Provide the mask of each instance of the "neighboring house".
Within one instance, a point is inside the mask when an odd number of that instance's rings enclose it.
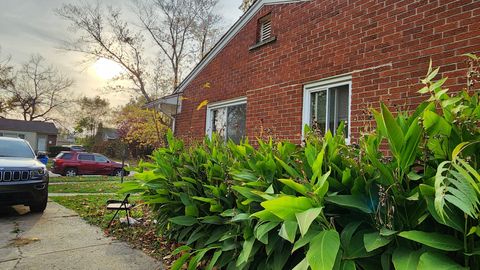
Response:
[[[114,128],[102,128],[102,129],[98,131],[101,135],[102,136],[102,140],[105,141],[115,140],[119,138],[118,130]]]
[[[27,140],[35,151],[47,151],[48,147],[56,145],[58,130],[53,123],[36,121],[28,121],[9,119],[0,118],[0,136],[9,137],[16,137],[21,138]]]
[[[317,125],[322,131],[335,130],[341,121],[347,122],[345,130],[348,140],[356,141],[364,129],[373,123],[368,108],[378,107],[381,100],[394,109],[411,109],[428,97],[416,93],[421,88],[420,79],[425,76],[431,58],[434,66],[441,66],[440,76],[450,77],[445,85],[453,91],[459,90],[465,87],[467,65],[463,53],[480,53],[480,0],[423,1],[371,0],[346,1],[330,0],[257,0],[232,27],[175,90],[174,94],[150,103],[175,118],[175,134],[181,138],[198,139],[218,131],[223,137],[237,140],[246,136],[252,140],[256,137],[270,135],[278,139],[287,139],[297,143],[301,141],[304,124]]]
[[[68,132],[60,132],[57,138],[56,146],[70,145],[74,145],[75,143],[75,135],[66,131]]]

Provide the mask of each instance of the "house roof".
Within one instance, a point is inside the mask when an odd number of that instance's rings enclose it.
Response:
[[[182,92],[189,83],[200,73],[203,68],[207,66],[209,62],[217,56],[221,51],[240,31],[256,14],[263,6],[269,5],[284,4],[301,2],[312,1],[310,0],[257,0],[222,37],[202,60],[194,68],[187,76],[178,86],[174,91],[174,93],[178,93]]]
[[[112,128],[102,128],[102,133],[103,131],[104,138],[111,139],[117,139],[119,138],[118,129]]]
[[[29,132],[35,132],[45,134],[54,135],[58,135],[58,130],[54,123],[37,121],[28,121],[9,119],[0,118],[0,130],[18,131]]]

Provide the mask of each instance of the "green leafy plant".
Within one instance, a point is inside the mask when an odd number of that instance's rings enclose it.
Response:
[[[478,163],[480,154],[480,108],[478,95],[469,84],[468,90],[451,94],[443,86],[448,79],[435,80],[440,71],[430,66],[420,93],[429,97],[413,111],[392,112],[385,103],[372,112],[377,129],[359,138],[358,146],[346,144],[343,134],[344,124],[340,125],[335,133],[328,131],[321,139],[306,126],[304,144],[300,146],[291,143],[258,140],[254,146],[246,140],[238,144],[223,141],[215,135],[199,144],[187,147],[170,132],[167,137],[168,146],[154,151],[151,162],[140,164],[135,175],[137,181],[124,184],[124,192],[141,192],[143,200],[152,206],[158,214],[158,233],[184,244],[173,253],[179,258],[172,268],[205,269],[378,269],[478,269],[480,265],[480,225],[479,220],[480,198],[480,176]]]

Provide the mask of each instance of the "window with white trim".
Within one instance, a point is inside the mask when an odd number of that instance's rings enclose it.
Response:
[[[239,99],[214,103],[207,106],[206,129],[206,133],[210,136],[214,133],[216,133],[226,140],[231,140],[238,144],[246,135],[245,129],[246,123],[246,98],[241,98]]]
[[[334,134],[342,121],[345,125],[344,133],[349,143],[350,135],[350,119],[351,85],[351,76],[346,77],[342,77],[326,80],[306,85],[304,89],[304,98],[303,111],[302,130],[305,123],[323,135],[329,130]]]

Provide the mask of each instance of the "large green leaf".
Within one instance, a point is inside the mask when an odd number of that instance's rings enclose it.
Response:
[[[213,255],[208,265],[205,269],[208,270],[212,270],[220,256],[221,256],[222,252],[223,251],[219,249],[219,250],[216,251]]]
[[[297,229],[297,222],[295,221],[286,220],[282,225],[279,232],[279,235],[286,240],[294,244],[296,235]]]
[[[300,213],[296,213],[296,216],[300,231],[300,232],[303,237],[307,233],[310,226],[315,219],[319,216],[322,211],[323,208],[312,208]]]
[[[463,243],[455,238],[449,235],[442,234],[436,233],[430,233],[421,231],[417,231],[413,230],[414,231],[405,231],[398,234],[399,236],[431,247],[446,251],[455,251],[463,249]]]
[[[291,252],[293,252],[292,253],[310,243],[310,242],[314,237],[318,235],[319,232],[314,230],[309,230],[306,235],[297,240],[294,245]]]
[[[466,268],[465,268],[453,261],[447,256],[443,254],[441,254],[430,252],[424,252],[420,257],[420,259],[418,265],[417,270],[429,270],[433,269],[438,270],[457,270],[468,269]]]
[[[404,137],[404,133],[389,110],[382,102],[381,107],[382,120],[387,134],[386,135],[393,153],[397,157],[399,157],[402,148],[405,142]]]
[[[348,223],[342,231],[341,234],[341,240],[342,248],[346,251],[348,251],[352,237],[362,222],[360,221],[353,221],[349,223]]]
[[[268,232],[269,232],[278,226],[279,222],[268,222],[257,226],[254,231],[254,234],[257,239],[258,240],[263,243],[266,244],[268,244]]]
[[[356,270],[356,266],[354,260],[345,260],[341,262],[340,270]]]
[[[423,115],[423,123],[425,128],[427,132],[430,136],[433,136],[441,134],[441,135],[450,136],[451,131],[452,127],[445,119],[434,112],[432,111],[426,110]]]
[[[277,161],[285,170],[289,175],[290,176],[296,178],[303,178],[297,170],[286,163],[281,159],[277,157],[275,157]]]
[[[236,264],[236,266],[239,266],[247,262],[251,254],[253,246],[255,241],[255,237],[252,237],[244,241],[241,253],[239,255]]]
[[[309,266],[307,258],[304,258],[301,262],[296,265],[292,270],[308,270],[309,268]]]
[[[315,237],[311,240],[308,252],[307,253],[307,259],[310,266],[312,270],[330,270],[333,268],[340,245],[340,241],[338,233],[334,230],[326,230],[321,232]]]
[[[261,205],[268,211],[275,215],[284,220],[288,220],[295,221],[296,219],[295,214],[302,212],[308,209],[312,208],[312,204],[309,198],[303,197],[286,196],[282,196],[275,199],[267,201],[262,202]]]
[[[410,270],[416,270],[419,260],[421,253],[421,251],[415,251],[402,247],[397,247],[393,253],[392,258],[392,259],[395,269]]]
[[[323,161],[325,153],[326,144],[324,144],[321,151],[320,152],[317,156],[312,166],[312,170],[313,174],[311,181],[311,184],[315,184],[316,179],[320,176],[322,175],[322,169]]]
[[[305,184],[298,183],[291,179],[280,179],[277,181],[279,181],[290,188],[305,196],[306,196],[309,191],[310,193],[310,191]]]
[[[171,270],[178,270],[182,268],[182,267],[185,263],[190,257],[190,254],[188,253],[184,253],[180,258],[175,261],[171,267]]]
[[[417,122],[418,122],[418,118],[415,118],[411,124],[405,136],[405,142],[402,148],[400,164],[401,168],[405,173],[414,162],[416,158],[416,154],[418,150],[418,146],[422,137],[422,130],[420,126]]]
[[[393,239],[393,237],[387,237],[380,235],[380,232],[372,232],[374,233],[369,233],[364,235],[364,241],[365,249],[369,252],[386,245],[390,243]]]
[[[333,195],[335,196],[330,196],[325,198],[325,200],[334,204],[350,208],[356,209],[368,214],[373,213],[372,209],[369,208],[366,198],[360,195]]]
[[[175,224],[186,226],[192,226],[192,225],[197,223],[197,219],[193,217],[189,216],[176,216],[178,217],[169,218],[169,221]]]
[[[436,175],[435,176],[435,195],[434,206],[439,216],[444,222],[447,217],[446,213],[447,208],[446,201],[458,207],[462,211],[471,217],[475,218],[479,210],[480,203],[476,191],[478,187],[467,171],[460,166],[452,163],[448,161],[444,161],[438,166]],[[452,164],[454,168],[446,167],[451,164]]]

